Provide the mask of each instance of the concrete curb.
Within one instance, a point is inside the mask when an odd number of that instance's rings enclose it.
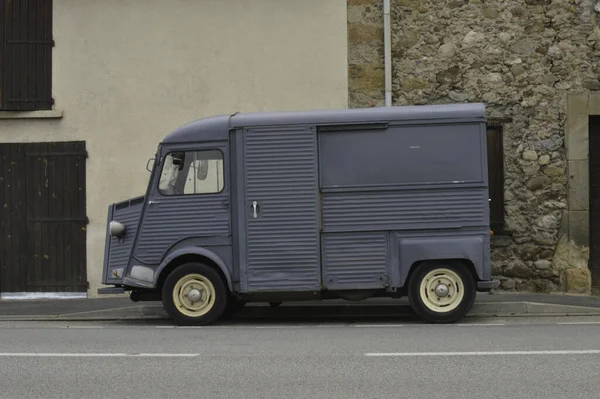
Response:
[[[356,304],[325,306],[295,305],[281,306],[277,308],[261,305],[255,305],[249,304],[234,319],[272,319],[279,320],[304,318],[309,319],[319,318],[336,319],[352,317],[369,318],[391,318],[416,317],[408,305],[398,304],[391,305]],[[522,317],[559,316],[600,316],[600,308],[520,301],[488,303],[476,303],[467,318],[485,317]],[[14,315],[0,316],[0,321],[116,321],[139,320],[164,320],[169,318],[161,306],[148,306],[139,305],[118,308],[54,315]]]

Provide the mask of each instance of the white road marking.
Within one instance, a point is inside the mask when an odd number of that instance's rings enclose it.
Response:
[[[59,326],[59,328],[64,329],[102,329],[106,327],[107,326],[93,326],[95,325],[89,326],[83,325],[79,325],[77,326]]]
[[[277,325],[273,325],[275,326],[257,326],[254,328],[261,329],[289,329],[306,328],[306,326],[287,326],[283,325],[279,326]]]
[[[504,326],[507,324],[503,323],[462,323],[460,324],[456,324],[456,326],[467,326],[465,327],[472,326]]]
[[[201,355],[197,353],[164,353],[0,353],[0,358],[3,357],[164,357],[168,358],[171,357],[175,358],[180,357],[196,357]]]
[[[556,324],[563,325],[599,325],[600,323],[600,321],[583,321],[581,322],[559,322]]]
[[[365,356],[374,357],[427,357],[444,356],[448,357],[457,356],[497,356],[520,355],[555,355],[600,354],[600,350],[546,350],[544,351],[488,351],[466,352],[409,352],[387,353],[365,353]]]
[[[404,327],[404,325],[400,324],[356,324],[358,325],[354,325],[354,327],[359,328],[366,328],[393,327]]]

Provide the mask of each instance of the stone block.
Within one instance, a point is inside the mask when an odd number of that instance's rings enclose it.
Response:
[[[359,64],[349,66],[349,78],[351,85],[355,90],[362,89],[371,89],[384,88],[384,67],[377,68],[367,64]]]
[[[380,0],[347,0],[347,4],[348,6],[363,5],[375,5],[380,3],[382,1]]]
[[[525,160],[534,161],[538,160],[538,154],[533,150],[527,150],[523,152],[522,157]]]
[[[588,115],[588,97],[589,93],[585,92],[586,93],[569,94],[567,99],[567,103],[568,111],[567,118],[571,117],[575,117],[579,115]]]
[[[526,278],[530,278],[536,273],[524,263],[519,261],[514,261],[509,264],[504,270],[504,276],[509,277]]]
[[[503,281],[502,280],[501,288],[505,290],[514,290],[516,285],[516,284],[515,280],[511,279],[507,279]]]
[[[589,269],[568,269],[564,271],[564,276],[566,283],[566,288],[567,292],[572,293],[590,293],[591,289],[591,275]]]
[[[409,79],[402,80],[401,83],[401,87],[405,90],[411,91],[412,90],[417,90],[426,89],[430,87],[430,83],[427,81],[423,79],[417,78],[407,78]]]
[[[589,136],[589,115],[569,115],[566,122],[567,156],[567,160],[588,160]]]
[[[588,80],[583,82],[582,87],[586,89],[596,91],[600,90],[600,82],[597,80]]]
[[[381,54],[383,47],[383,41],[379,42],[372,41],[374,42],[349,42],[348,51],[348,64],[353,65],[367,64],[376,65],[383,65],[383,58]]]
[[[552,267],[552,263],[550,261],[543,259],[541,259],[534,262],[535,268],[539,270],[546,270],[551,268]]]
[[[565,167],[560,165],[556,166],[557,165],[548,165],[550,166],[546,166],[543,170],[543,173],[549,176],[556,177],[565,175]]]
[[[589,211],[569,211],[569,236],[570,240],[573,240],[576,245],[581,245],[587,247],[589,246]]]
[[[398,0],[397,3],[399,7],[410,9],[418,9],[421,3],[419,0]]]
[[[568,195],[569,210],[574,211],[585,211],[589,210],[589,166],[588,161],[582,160],[577,161],[568,161],[568,184],[569,188]]]
[[[565,236],[561,236],[555,249],[553,261],[553,268],[557,270],[577,269],[575,268],[584,269],[588,268],[589,248],[587,245],[578,245],[572,240]]]
[[[348,23],[348,40],[352,43],[361,43],[379,41],[383,42],[383,29],[382,27],[359,23]]]
[[[383,10],[381,6],[382,4],[380,1],[379,3],[369,4],[358,4],[347,7],[347,23],[366,23],[379,26],[382,26]]]
[[[550,281],[546,279],[537,279],[533,281],[535,283],[537,292],[546,293],[548,293],[556,291],[556,286]]]
[[[569,213],[567,210],[563,210],[562,215],[561,222],[559,226],[559,230],[558,231],[559,237],[568,237],[569,235]],[[552,255],[554,255],[554,252],[552,252]]]
[[[586,112],[586,114],[591,115],[600,115],[600,93],[598,92],[591,92],[589,94]]]
[[[526,184],[526,186],[529,190],[534,191],[543,189],[551,185],[552,181],[550,177],[544,176],[537,176],[529,180]]]

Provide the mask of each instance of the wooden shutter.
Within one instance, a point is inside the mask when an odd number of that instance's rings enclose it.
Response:
[[[491,200],[490,205],[490,223],[493,230],[501,232],[504,228],[504,162],[502,136],[502,131],[500,127],[492,126],[488,126],[487,133],[488,172],[489,184],[489,195]]]
[[[4,110],[25,111],[51,109],[53,104],[52,93],[52,49],[53,45],[52,28],[52,0],[0,0],[0,66],[0,108]]]

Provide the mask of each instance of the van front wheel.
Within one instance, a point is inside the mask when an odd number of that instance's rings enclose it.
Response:
[[[207,325],[213,323],[223,315],[227,304],[227,289],[220,275],[213,269],[206,265],[198,263],[188,263],[178,267],[167,276],[162,289],[162,301],[165,309],[176,325]]]
[[[438,323],[452,323],[460,320],[468,314],[474,303],[476,295],[476,287],[474,279],[471,274],[464,265],[451,263],[445,264],[436,262],[419,265],[410,278],[408,290],[409,303],[417,315],[427,322]]]

